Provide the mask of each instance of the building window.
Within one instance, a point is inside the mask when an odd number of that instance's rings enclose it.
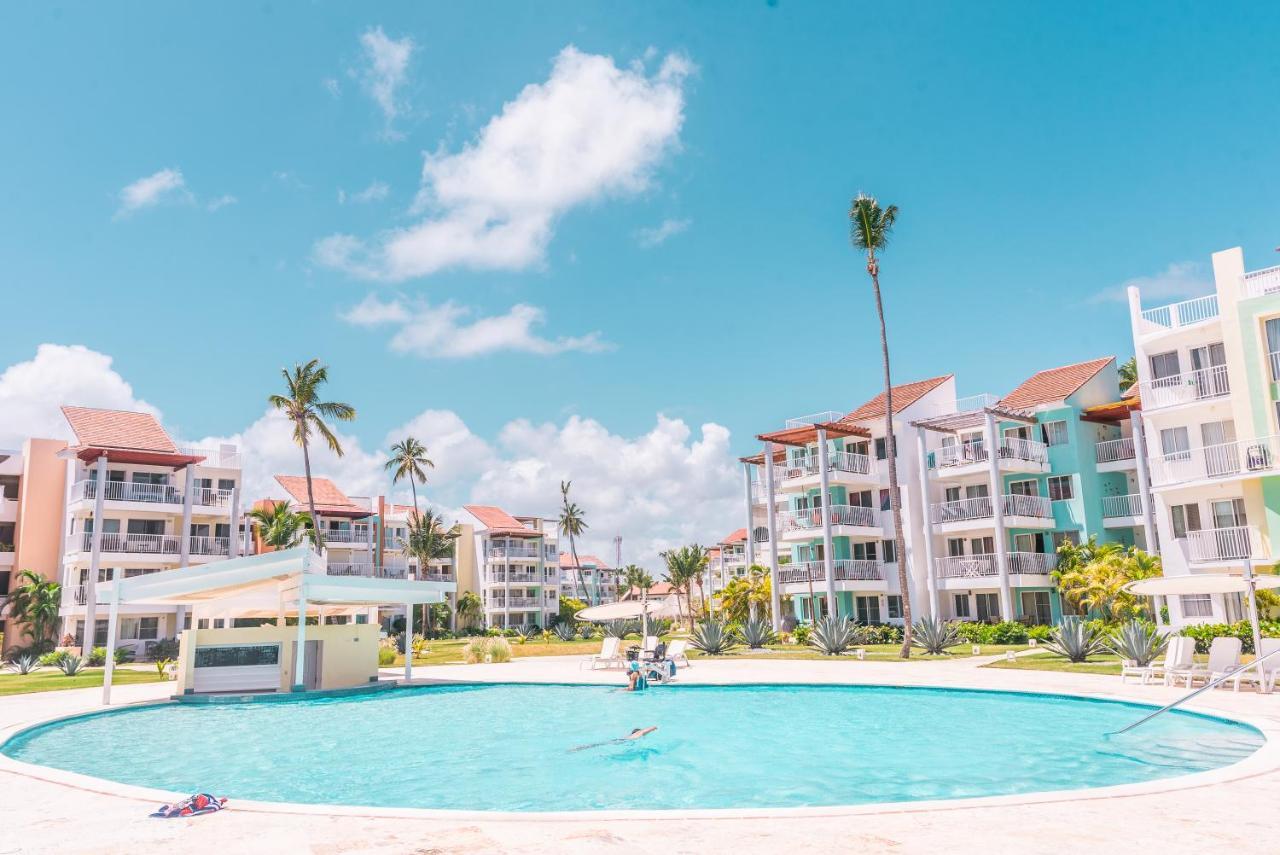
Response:
[[[998,594],[994,593],[979,593],[975,595],[977,610],[977,621],[984,622],[995,620],[999,620],[1000,616],[999,599]]]
[[[1212,617],[1213,613],[1211,595],[1205,594],[1198,594],[1194,595],[1180,595],[1181,609],[1184,617]]]
[[[1073,479],[1071,475],[1060,475],[1058,476],[1050,476],[1047,480],[1049,498],[1054,501],[1067,500],[1074,498],[1073,487]]]
[[[892,540],[886,540],[881,542],[883,561],[886,563],[896,563],[897,559],[896,552],[896,543]]]
[[[887,600],[887,616],[891,619],[901,619],[903,615],[902,612],[902,597],[899,595],[888,595]]]
[[[954,597],[954,609],[956,618],[969,618],[970,614],[969,599],[967,594],[956,594]]]
[[[1170,511],[1173,530],[1175,539],[1181,539],[1186,537],[1188,532],[1202,530],[1198,504],[1171,505]]]
[[[1054,420],[1056,421],[1047,422],[1042,425],[1042,429],[1045,443],[1049,446],[1058,446],[1065,445],[1069,442],[1067,422],[1064,420]]]
[[[863,624],[877,624],[881,622],[880,617],[879,596],[859,596],[855,598],[857,622]]]
[[[1009,486],[1010,493],[1014,495],[1033,496],[1038,496],[1038,486],[1035,480],[1010,481]]]
[[[1060,530],[1052,533],[1052,541],[1056,547],[1065,543],[1069,543],[1074,546],[1078,546],[1081,542],[1079,530]]]
[[[235,489],[236,483],[234,479],[220,478],[218,481],[218,489],[221,491],[229,491]]]
[[[1164,457],[1168,460],[1186,460],[1190,459],[1189,435],[1186,426],[1164,429],[1160,430],[1161,448]]]
[[[885,460],[887,457],[887,445],[885,436],[874,439],[875,453],[877,460]],[[894,446],[896,458],[896,440]]]

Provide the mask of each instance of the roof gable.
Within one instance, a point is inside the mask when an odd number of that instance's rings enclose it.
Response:
[[[892,387],[895,413],[899,413],[954,376],[950,374],[899,385]],[[845,415],[840,421],[840,424],[852,424],[862,421],[882,417],[886,414],[885,396],[882,392]]]
[[[473,505],[464,505],[463,508],[470,513],[488,529],[498,531],[530,532],[530,529],[504,510],[495,506]]]
[[[1040,405],[1064,400],[1082,387],[1108,365],[1114,363],[1114,357],[1109,356],[1070,365],[1040,371],[1030,377],[1001,400],[1001,405],[1016,409],[1026,409]]]
[[[179,454],[177,447],[154,416],[146,413],[68,406],[62,406],[62,411],[76,437],[78,445],[84,447],[136,450],[164,454]]]
[[[317,513],[369,513],[369,509],[360,507],[349,498],[328,478],[313,476],[311,480]],[[308,508],[307,479],[303,476],[276,475],[275,479],[289,494],[292,499],[303,508]]]

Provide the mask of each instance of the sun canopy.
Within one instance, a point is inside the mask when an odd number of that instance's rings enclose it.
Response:
[[[606,621],[624,619],[639,618],[643,616],[654,617],[675,616],[675,610],[672,604],[663,598],[658,600],[616,602],[587,608],[574,614],[576,619],[582,621]]]
[[[1244,576],[1223,574],[1191,574],[1181,576],[1153,578],[1130,583],[1125,587],[1133,594],[1149,596],[1165,596],[1199,594],[1244,593],[1248,591],[1248,581]],[[1255,575],[1252,580],[1256,589],[1280,589],[1280,576],[1266,575]]]

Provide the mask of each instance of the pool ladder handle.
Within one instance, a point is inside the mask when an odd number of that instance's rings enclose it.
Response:
[[[1263,692],[1264,674],[1260,664],[1273,656],[1280,654],[1280,649],[1255,659],[1252,663],[1236,669],[1229,673],[1208,682],[1203,686],[1175,701],[1151,713],[1139,720],[1119,730],[1107,734],[1108,736],[1121,735],[1160,715],[1177,707],[1207,690],[1215,687],[1235,677],[1240,670],[1257,667],[1259,676],[1259,692]]]

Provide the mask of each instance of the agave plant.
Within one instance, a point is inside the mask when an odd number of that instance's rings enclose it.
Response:
[[[41,668],[40,657],[31,653],[16,656],[7,663],[6,667],[20,675],[25,675],[33,672]]]
[[[1107,642],[1098,631],[1090,628],[1077,616],[1066,616],[1058,627],[1053,628],[1050,640],[1044,644],[1045,648],[1052,652],[1067,658],[1070,662],[1077,663],[1086,661],[1089,656],[1108,650]]]
[[[631,620],[620,619],[607,622],[604,626],[605,635],[609,637],[615,637],[620,639],[624,639],[629,635],[637,634],[641,628],[638,622]]]
[[[1153,624],[1137,620],[1125,622],[1107,641],[1106,646],[1113,652],[1125,660],[1129,660],[1140,666],[1146,666],[1150,664],[1165,651],[1169,642],[1169,636],[1159,632]]]
[[[829,615],[817,621],[809,638],[809,644],[827,655],[840,655],[859,642],[859,628],[846,616]]]
[[[749,648],[758,649],[776,641],[776,636],[769,622],[757,618],[748,620],[742,623],[738,633],[742,640]]]
[[[709,655],[718,655],[726,653],[738,644],[738,639],[736,635],[724,622],[716,620],[707,620],[696,625],[690,637],[689,645]]]
[[[912,626],[912,646],[920,648],[927,654],[934,655],[944,655],[949,648],[962,643],[963,639],[954,625],[938,618],[930,617],[922,617]]]
[[[553,629],[554,634],[559,640],[567,642],[573,640],[577,634],[575,628],[567,622],[562,621],[556,624]]]
[[[74,676],[82,672],[85,666],[84,660],[79,656],[69,655],[60,660],[57,667],[67,676]]]
[[[578,636],[584,640],[589,640],[595,637],[597,633],[597,627],[593,624],[585,623],[580,627],[578,629]]]
[[[540,633],[540,628],[530,625],[522,625],[515,628],[515,634],[518,639],[518,643],[523,644],[527,643],[530,639]]]

